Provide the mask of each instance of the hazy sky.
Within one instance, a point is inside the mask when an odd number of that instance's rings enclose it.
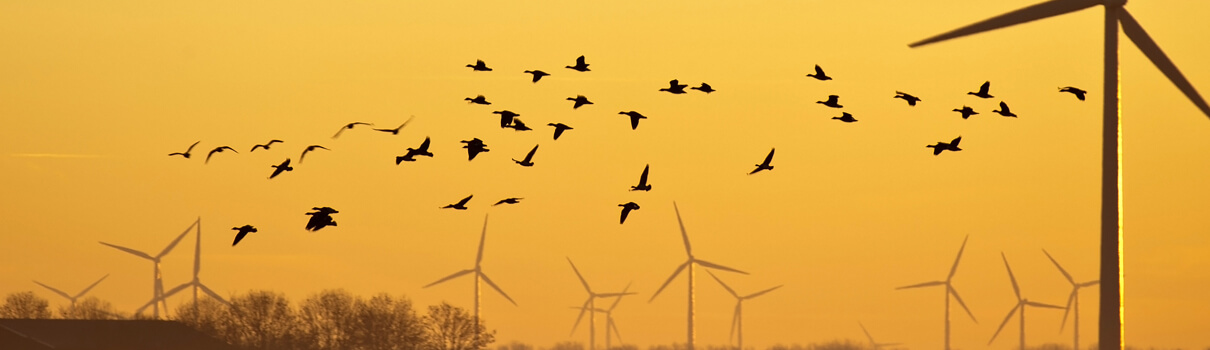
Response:
[[[470,277],[422,290],[422,286],[471,265],[485,214],[490,214],[483,268],[520,306],[484,290],[482,315],[501,343],[516,340],[542,345],[569,340],[588,342],[585,327],[567,336],[585,294],[564,258],[571,258],[597,291],[618,291],[629,282],[639,295],[622,300],[615,317],[625,341],[643,346],[685,341],[685,282],[683,274],[650,304],[646,300],[685,258],[672,205],[677,201],[697,257],[750,272],[717,274],[742,293],[786,285],[745,305],[745,344],[755,347],[862,337],[859,320],[880,340],[925,350],[942,346],[942,288],[899,290],[894,287],[944,278],[964,236],[971,236],[954,282],[980,323],[952,310],[955,348],[983,348],[1015,301],[1000,254],[1006,254],[1026,298],[1062,305],[1070,287],[1041,251],[1046,249],[1079,280],[1097,279],[1103,8],[1098,8],[912,50],[906,44],[1037,1],[969,1],[617,1],[595,4],[561,2],[277,1],[180,2],[116,1],[0,1],[0,207],[7,228],[0,232],[0,295],[30,289],[59,306],[65,302],[30,281],[34,279],[71,292],[111,273],[92,293],[128,313],[151,298],[151,263],[96,243],[102,241],[155,253],[201,216],[204,283],[225,295],[263,289],[282,291],[295,301],[327,288],[408,296],[420,307],[446,301],[469,308],[472,302]],[[1210,214],[1210,123],[1123,35],[1120,54],[1125,138],[1126,341],[1135,345],[1194,348],[1210,345],[1205,316],[1210,313]],[[1197,88],[1210,93],[1210,53],[1205,43],[1210,2],[1139,0],[1126,6]],[[699,268],[697,283],[697,343],[725,345],[734,300]],[[1070,343],[1071,329],[1058,333],[1062,311],[1029,310],[1028,341]],[[166,289],[189,280],[194,239],[191,235],[163,261]],[[1081,293],[1083,345],[1095,342],[1096,288]],[[305,212],[316,206],[336,207],[339,226],[307,233]],[[361,120],[392,129],[414,115],[412,123],[397,136],[357,128],[330,139],[342,124]],[[671,78],[692,85],[708,81],[718,92],[674,95],[659,91]],[[433,157],[395,166],[393,159],[431,136]],[[501,129],[493,110],[517,111],[533,131]],[[843,111],[814,103],[832,93],[860,121],[849,124],[830,119]],[[492,149],[469,163],[459,141],[478,137]],[[925,146],[961,135],[963,151],[935,156]],[[651,192],[628,192],[647,163],[651,165]],[[260,229],[233,248],[231,228],[246,223]],[[1014,320],[992,348],[1013,348],[1018,330]],[[746,175],[775,146],[774,171]],[[294,158],[295,170],[268,181],[270,166]],[[632,201],[642,206],[621,226],[617,204]],[[1069,84],[1090,91],[1085,103],[1056,90]],[[631,109],[648,116],[635,131],[619,112]],[[565,99],[581,93],[596,103],[574,111]],[[916,108],[892,97],[898,89],[923,98]],[[994,100],[965,95],[991,80]],[[821,64],[835,80],[822,82],[804,76]],[[437,209],[474,193],[467,211]],[[1019,119],[991,114],[999,101],[1008,102]],[[540,145],[530,169],[514,164],[536,144]],[[220,153],[204,165],[206,151],[227,144],[241,153]],[[297,161],[301,149],[313,143],[331,148]],[[192,159],[166,156],[200,140]],[[475,72],[463,66],[483,58],[495,71]],[[591,72],[564,69],[586,54]],[[552,121],[575,127],[554,142]],[[268,151],[246,152],[271,138],[285,140]],[[981,113],[966,120],[950,110],[965,105]],[[518,205],[489,207],[506,196],[526,198]],[[493,105],[469,105],[462,99],[481,94]],[[551,72],[535,85],[522,70]],[[183,294],[168,301],[172,308],[188,300]]]

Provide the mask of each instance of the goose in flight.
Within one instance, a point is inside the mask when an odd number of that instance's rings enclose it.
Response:
[[[304,159],[306,154],[311,151],[313,151],[317,149],[330,150],[320,145],[311,145],[307,147],[302,152],[300,156],[300,164],[302,163]]]
[[[639,205],[634,202],[630,202],[623,204],[619,204],[618,206],[622,207],[620,220],[620,224],[624,224],[625,221],[631,211],[640,209]]]
[[[477,138],[470,140],[465,140],[459,141],[466,144],[462,147],[468,149],[468,161],[473,160],[479,153],[491,151],[485,147],[486,146],[484,142]]]
[[[200,143],[200,140],[191,145],[185,152],[176,152],[168,154],[170,156],[174,156],[178,155],[183,157],[187,159],[191,157],[191,152],[192,150],[196,145]]]
[[[282,173],[282,172],[295,170],[290,165],[291,160],[288,157],[285,161],[278,165],[272,165],[271,167],[276,168],[269,177],[269,179],[272,179]]]
[[[710,85],[704,82],[699,86],[697,87],[690,87],[690,89],[697,90],[704,92],[708,94],[715,91]]]
[[[477,60],[476,64],[469,64],[465,66],[473,69],[473,71],[492,71],[492,69],[486,66],[485,62],[482,60]]]
[[[999,110],[994,110],[992,111],[1006,117],[1017,117],[1017,115],[1011,112],[1008,106],[1005,102],[1001,101],[999,105],[1001,109]]]
[[[497,206],[503,204],[518,204],[520,200],[524,199],[523,198],[511,197],[513,198],[509,198],[503,199],[493,204],[493,206]]]
[[[574,129],[569,126],[562,123],[548,123],[549,126],[555,127],[554,136],[554,140],[558,140],[558,138],[562,135],[564,131]]]
[[[414,117],[415,116],[411,117],[399,126],[393,129],[381,129],[375,128],[372,130],[390,133],[393,135],[398,135],[399,132],[411,122]]]
[[[575,98],[569,97],[565,100],[574,101],[573,109],[577,109],[582,106],[588,104],[595,104],[582,95],[579,95]]]
[[[261,144],[255,145],[252,148],[249,152],[251,152],[257,150],[258,148],[262,148],[266,150],[269,150],[271,145],[275,143],[282,143],[283,141],[275,139],[269,141],[265,144]]]
[[[511,125],[509,126],[512,128],[516,131],[527,131],[532,130],[532,129],[528,127],[518,118],[514,118]]]
[[[585,63],[585,56],[581,55],[576,60],[576,66],[566,66],[566,68],[572,69],[581,72],[585,72],[591,70],[588,68],[589,64]]]
[[[236,246],[248,233],[252,233],[257,232],[257,229],[251,225],[244,225],[240,227],[233,227],[232,230],[238,231],[234,239],[232,246]]]
[[[979,114],[980,113],[974,111],[971,107],[967,106],[963,106],[963,108],[961,109],[953,109],[953,111],[962,113],[962,119],[966,119],[973,115]]]
[[[422,144],[417,148],[407,148],[407,153],[403,156],[396,156],[396,163],[397,165],[404,161],[410,161],[408,162],[416,161],[415,156],[422,156],[433,157],[433,154],[428,150],[431,141],[429,137],[426,137]]]
[[[934,145],[927,145],[926,147],[930,148],[934,148],[933,155],[939,155],[943,151],[947,150],[952,151],[962,151],[958,146],[960,141],[962,137],[960,136],[948,143],[944,142],[939,142]]]
[[[990,85],[990,81],[986,81],[986,82],[982,84],[978,92],[968,92],[967,94],[987,99],[988,98],[995,97],[989,94]]]
[[[464,98],[464,100],[469,101],[468,103],[478,104],[485,105],[490,105],[491,103],[487,101],[483,95],[479,95],[471,99],[470,97]]]
[[[819,65],[815,65],[815,74],[807,74],[806,76],[815,78],[815,79],[823,81],[832,80],[832,78],[826,75],[824,71]]]
[[[538,82],[541,78],[545,76],[549,76],[550,74],[540,70],[527,70],[523,72],[526,73],[531,74],[533,75],[532,82],[534,83]]]
[[[640,177],[639,183],[635,186],[631,186],[631,191],[650,191],[652,187],[648,182],[649,169],[649,165],[646,165]]]
[[[895,98],[899,98],[904,100],[911,106],[916,106],[917,102],[922,100],[917,97],[907,93],[897,91]]]
[[[839,120],[843,122],[848,123],[856,122],[857,120],[851,114],[846,112],[842,112],[842,116],[838,117],[832,117],[831,119]]]
[[[828,99],[825,101],[817,101],[817,103],[822,104],[829,107],[836,108],[842,108],[843,106],[838,103],[839,96],[837,95],[829,95]]]
[[[648,118],[639,113],[635,111],[631,111],[627,112],[618,112],[621,114],[629,116],[631,122],[632,130],[636,130],[640,119],[645,119]]]
[[[1072,86],[1068,86],[1066,87],[1060,88],[1059,92],[1066,92],[1070,93],[1074,95],[1081,101],[1085,100],[1086,91]]]
[[[761,164],[757,164],[755,169],[748,174],[751,175],[763,170],[771,170],[774,168],[771,164],[774,155],[775,149],[774,147],[769,153]]]
[[[508,110],[502,110],[500,111],[494,111],[491,113],[500,115],[500,122],[501,128],[508,128],[512,123],[515,117],[519,116],[519,114],[513,112]]]
[[[669,82],[669,88],[662,88],[658,91],[666,91],[675,94],[682,94],[687,93],[683,90],[688,85],[678,83],[680,82],[676,79],[674,79]]]
[[[345,125],[340,128],[337,133],[336,133],[331,137],[334,139],[338,138],[345,130],[351,129],[358,125],[362,125],[373,126],[373,124],[364,122],[353,122]]]
[[[222,146],[213,149],[208,153],[205,161],[208,165],[208,162],[213,154],[222,152],[225,150],[229,150],[232,152],[237,153],[239,153],[230,147],[226,146]]]
[[[467,207],[464,205],[474,196],[472,195],[469,196],[464,198],[458,202],[453,204],[446,205],[441,209],[450,208],[457,210],[467,210]]]
[[[522,166],[526,167],[530,167],[536,164],[531,161],[535,153],[538,148],[538,145],[534,145],[536,146],[530,150],[524,159],[519,161],[513,158],[513,161]]]

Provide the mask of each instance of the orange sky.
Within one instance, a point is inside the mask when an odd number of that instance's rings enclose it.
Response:
[[[1070,287],[1041,251],[1046,248],[1079,280],[1097,278],[1102,8],[911,50],[905,44],[1036,2],[1015,0],[986,5],[954,0],[908,2],[703,1],[692,3],[617,1],[607,4],[371,1],[47,2],[0,2],[0,207],[8,227],[0,233],[0,295],[30,289],[58,305],[65,302],[30,282],[36,280],[73,292],[110,273],[92,293],[129,312],[151,298],[150,263],[95,243],[103,241],[155,253],[201,216],[204,283],[225,295],[260,289],[280,290],[296,301],[329,287],[364,295],[382,292],[407,295],[419,306],[445,301],[471,307],[469,277],[423,290],[421,286],[472,265],[482,219],[491,213],[483,268],[519,305],[484,290],[482,314],[501,342],[516,340],[542,345],[569,340],[588,342],[584,327],[567,337],[584,293],[564,258],[570,258],[598,291],[615,291],[632,282],[637,296],[623,300],[615,316],[626,343],[645,345],[684,342],[685,280],[683,275],[650,304],[646,301],[684,258],[672,204],[677,201],[697,257],[747,271],[752,275],[718,274],[743,294],[782,284],[783,288],[744,304],[746,346],[862,338],[859,320],[880,340],[923,349],[941,347],[941,289],[894,291],[895,287],[943,278],[964,236],[971,237],[954,282],[980,323],[953,311],[955,348],[982,348],[1015,301],[999,253],[1005,253],[1027,298],[1061,305]],[[1127,343],[1144,346],[1198,348],[1210,345],[1204,315],[1210,313],[1210,237],[1210,136],[1209,121],[1123,36],[1121,58],[1125,158]],[[1196,87],[1210,93],[1210,52],[1200,14],[1210,13],[1210,3],[1135,1],[1126,6]],[[697,288],[697,343],[725,345],[734,300],[699,268]],[[1062,312],[1029,311],[1029,344],[1070,343],[1070,330],[1058,333]],[[164,260],[164,282],[169,288],[190,279],[192,235]],[[270,167],[313,143],[330,147],[277,179],[267,180]],[[306,233],[304,212],[315,206],[336,207],[339,226]],[[1094,343],[1097,292],[1081,292],[1083,344]],[[345,122],[364,121],[391,128],[413,116],[414,121],[397,136],[357,129],[329,138]],[[396,166],[392,159],[431,136],[436,157]],[[657,91],[671,79],[712,85],[718,92],[675,95]],[[515,110],[534,131],[501,130],[493,110]],[[835,93],[859,123],[830,120],[842,112],[813,103]],[[468,163],[458,140],[482,138],[491,150]],[[925,146],[962,135],[961,152],[933,156]],[[246,224],[261,230],[232,249],[230,227]],[[652,192],[627,192],[650,163]],[[774,171],[745,175],[775,146]],[[1016,347],[1014,320],[991,348]],[[621,226],[617,204],[631,201],[643,206]],[[1090,90],[1086,103],[1055,90],[1068,84]],[[619,112],[631,109],[649,116],[633,131]],[[924,98],[916,108],[891,98],[898,89]],[[820,63],[836,80],[822,82],[803,76]],[[1012,120],[990,113],[1002,99],[1021,117]],[[474,193],[466,212],[436,209]],[[193,160],[166,157],[200,139]],[[219,154],[203,165],[205,151],[225,144],[241,152]],[[991,101],[964,94],[991,80]],[[564,99],[581,93],[596,103],[576,110]],[[539,144],[532,169],[512,163]],[[965,104],[982,113],[966,121],[950,110]],[[535,85],[523,71],[532,68],[553,73]],[[592,72],[563,69],[585,54]],[[575,127],[553,142],[551,121]],[[463,65],[484,59],[494,72],[473,72]],[[283,139],[269,151],[246,152],[253,144]],[[462,98],[485,94],[492,106],[468,105]],[[518,206],[488,206],[504,197],[525,197]]]

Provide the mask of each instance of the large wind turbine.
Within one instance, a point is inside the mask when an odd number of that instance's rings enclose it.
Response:
[[[874,350],[878,350],[884,347],[899,345],[901,343],[877,343],[864,326],[860,321],[859,324],[863,332],[871,344],[871,346]]]
[[[1067,319],[1068,314],[1071,313],[1074,305],[1073,330],[1073,349],[1080,349],[1079,345],[1079,321],[1078,292],[1080,288],[1092,286],[1100,282],[1096,280],[1081,283],[1077,283],[1068,272],[1063,269],[1059,263],[1044,249],[1043,250],[1046,255],[1072,285],[1072,289],[1067,302],[1063,319],[1061,323],[1060,333],[1062,331]]]
[[[480,316],[480,292],[479,290],[480,280],[486,283],[514,305],[518,305],[514,301],[489,278],[486,274],[482,272],[481,265],[485,241],[488,216],[486,214],[477,253],[475,263],[473,268],[459,271],[438,280],[423,287],[427,288],[458,277],[468,274],[474,273],[474,307],[473,314],[475,325],[475,337],[478,338],[479,334]]]
[[[616,308],[624,295],[635,294],[633,293],[628,293],[630,287],[629,283],[623,290],[623,294],[616,297],[614,301],[608,309],[602,310],[599,311],[606,314],[606,348],[607,350],[611,349],[611,334],[617,337],[620,343],[622,342],[622,338],[614,320],[612,313]]]
[[[975,323],[977,324],[977,321],[971,312],[967,307],[955,289],[952,285],[952,279],[955,273],[969,235],[964,240],[953,265],[947,277],[944,281],[935,281],[901,287],[896,289],[903,289],[942,285],[946,286],[945,301],[945,331],[944,350],[950,350],[950,329],[949,306],[950,294],[954,297]]]
[[[711,272],[707,270],[708,274],[712,277],[730,293],[736,300],[736,305],[734,310],[730,333],[730,336],[735,336],[738,332],[737,350],[743,350],[742,306],[744,300],[752,299],[782,287],[782,285],[780,285],[758,292],[743,296],[738,294]]]
[[[1001,253],[1003,259],[1015,294],[1017,299],[1017,304],[1010,311],[1004,320],[987,344],[990,345],[995,339],[1015,313],[1019,310],[1020,330],[1020,349],[1025,350],[1025,312],[1027,306],[1044,308],[1063,309],[1063,307],[1030,301],[1022,297],[1017,283],[1005,256]]]
[[[571,332],[573,333],[582,319],[585,312],[590,312],[590,323],[589,327],[590,339],[590,350],[595,350],[595,313],[599,311],[609,312],[608,311],[597,309],[595,305],[595,299],[599,298],[620,297],[624,295],[635,294],[626,292],[616,293],[594,293],[589,285],[569,258],[567,259],[588,294],[588,298],[580,308],[580,312],[578,316]],[[608,323],[607,325],[607,339],[608,337]]]
[[[716,269],[745,274],[749,273],[695,258],[691,250],[690,242],[682,220],[679,214],[679,209],[674,201],[674,209],[676,213],[679,227],[688,259],[678,267],[666,281],[653,295],[649,300],[649,303],[655,299],[666,286],[670,284],[675,277],[688,267],[687,277],[688,281],[688,322],[687,350],[694,350],[694,293],[694,265],[700,265],[706,268]]]
[[[109,276],[107,274],[75,295],[70,295],[60,290],[39,282],[35,280],[33,282],[43,287],[48,289],[57,294],[67,299],[71,302],[70,306],[70,310],[74,313],[76,304],[79,298],[83,297],[85,294]]]
[[[163,308],[167,313],[167,305],[162,297],[164,293],[161,270],[161,258],[170,252],[184,237],[188,233],[193,229],[200,224],[200,219],[192,224],[177,237],[157,255],[152,256],[144,252],[103,242],[99,243],[131,254],[151,261],[153,262],[153,294],[151,300],[154,305],[153,312],[153,317],[159,320],[160,314],[160,309]]]
[[[1099,343],[1102,349],[1123,348],[1122,308],[1121,297],[1123,278],[1121,271],[1122,239],[1121,156],[1121,137],[1118,58],[1118,28],[1120,23],[1123,32],[1176,87],[1180,90],[1206,115],[1210,118],[1210,107],[1173,63],[1124,7],[1126,0],[1050,0],[1010,12],[914,43],[909,47],[915,47],[1068,13],[1099,5],[1105,6],[1104,27],[1103,133],[1101,199],[1101,219],[1100,296]]]
[[[200,257],[201,237],[200,216],[196,223],[197,227],[196,236],[193,276],[191,281],[184,283],[165,292],[156,299],[166,299],[188,287],[193,286],[194,313],[195,317],[199,317],[198,308],[198,290],[200,289],[213,298],[225,305],[232,306],[218,294],[200,282],[199,274],[200,270]],[[136,314],[141,312],[146,308],[159,300],[153,300],[136,310]]]

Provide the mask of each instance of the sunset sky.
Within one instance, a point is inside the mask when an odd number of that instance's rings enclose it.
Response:
[[[1046,248],[1078,281],[1098,278],[1103,7],[914,49],[906,44],[1039,1],[558,1],[0,1],[0,218],[0,295],[31,289],[57,306],[67,302],[33,283],[33,279],[72,293],[110,273],[91,293],[128,313],[151,299],[151,263],[97,243],[102,241],[156,254],[200,216],[202,227],[202,282],[225,296],[265,289],[283,292],[295,302],[325,289],[343,288],[357,295],[407,295],[419,308],[443,302],[472,307],[470,276],[425,289],[426,284],[472,265],[485,215],[489,215],[483,270],[519,304],[484,289],[482,316],[501,344],[514,340],[544,346],[568,340],[588,343],[587,325],[568,336],[585,293],[565,260],[570,257],[597,292],[619,291],[629,283],[638,295],[623,299],[614,315],[625,342],[643,346],[685,341],[686,281],[682,274],[651,303],[651,295],[686,258],[672,205],[678,205],[697,257],[751,273],[715,273],[743,295],[784,283],[784,288],[744,303],[745,346],[863,339],[859,321],[881,342],[899,342],[916,350],[942,347],[943,287],[895,291],[895,287],[944,279],[964,237],[970,237],[954,282],[979,324],[952,307],[954,348],[982,349],[1016,301],[1000,254],[1004,252],[1027,299],[1063,305],[1071,287],[1043,253]],[[1124,149],[1126,343],[1133,345],[1191,349],[1210,346],[1210,122],[1122,35],[1120,55]],[[1209,1],[1133,1],[1126,7],[1202,94],[1210,93]],[[699,267],[696,280],[697,344],[726,345],[734,299]],[[1062,310],[1029,310],[1028,343],[1071,343],[1071,326],[1059,333]],[[164,261],[164,285],[169,288],[190,280],[194,237],[189,235]],[[1081,345],[1095,343],[1097,290],[1081,291]],[[338,226],[307,232],[305,211],[325,205],[336,209]],[[427,138],[435,156],[396,166],[394,158]],[[392,128],[415,117],[397,136],[359,127],[330,138],[343,124],[359,121]],[[494,110],[514,110],[533,131],[502,130]],[[672,78],[693,86],[707,81],[717,92],[660,93]],[[491,150],[468,162],[460,140],[482,138]],[[1015,348],[1019,330],[1014,319],[990,348]],[[959,137],[963,151],[934,155],[926,145]],[[651,165],[651,192],[630,192],[645,165]],[[233,228],[247,223],[260,229],[232,248]],[[271,166],[291,157],[295,170],[267,180]],[[634,201],[642,207],[619,226],[619,204]],[[747,175],[775,147],[774,170]],[[1057,90],[1068,84],[1090,91],[1086,102]],[[834,80],[820,81],[804,76],[818,63]],[[892,98],[898,90],[923,98],[917,107]],[[969,96],[985,81],[991,81],[992,100]],[[565,98],[583,94],[595,103],[575,110]],[[619,110],[647,115],[635,131]],[[297,161],[302,148],[314,144],[331,148]],[[516,164],[535,144],[540,146],[529,169]],[[437,209],[473,194],[467,210]],[[477,73],[464,66],[482,58],[494,71]],[[816,104],[833,94],[841,96],[842,110]],[[950,110],[966,105],[981,113],[965,120]],[[585,54],[590,72],[565,69]],[[168,157],[199,141],[191,159]],[[229,145],[240,153],[217,153],[205,164],[208,150]],[[1002,100],[1019,118],[992,114]],[[267,150],[247,150],[272,138],[285,141]],[[555,121],[574,127],[554,142]],[[469,104],[462,99],[485,94],[491,106]],[[524,197],[518,205],[489,206],[506,197]],[[551,72],[537,84],[523,70]],[[172,309],[190,299],[183,293],[168,300]],[[859,122],[831,120],[844,111]]]

